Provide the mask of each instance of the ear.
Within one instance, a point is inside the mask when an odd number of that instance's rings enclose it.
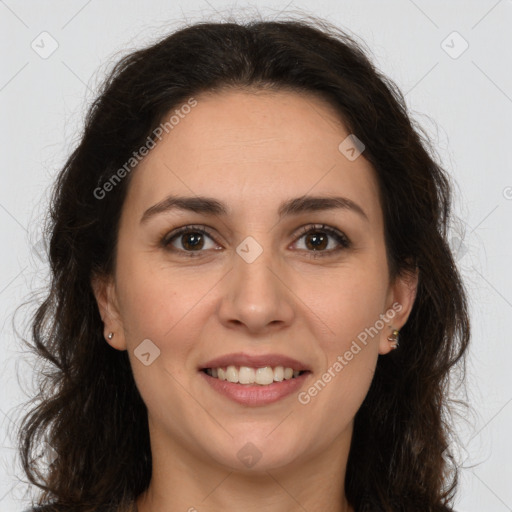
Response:
[[[384,329],[382,329],[379,340],[379,354],[386,354],[393,350],[393,343],[387,339],[395,329],[399,331],[407,321],[414,304],[416,296],[419,276],[419,271],[417,267],[414,271],[407,271],[398,275],[390,285],[387,300],[387,307],[385,315],[388,320]]]
[[[91,284],[98,306],[100,315],[104,325],[104,336],[106,341],[114,348],[118,350],[126,350],[126,343],[122,318],[120,313],[114,279],[110,276],[94,276],[91,280]],[[112,339],[107,338],[109,333],[113,333]]]

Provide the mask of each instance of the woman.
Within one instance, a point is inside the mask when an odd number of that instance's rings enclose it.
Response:
[[[447,175],[430,154],[427,139],[409,117],[400,91],[376,70],[358,44],[336,28],[314,21],[195,24],[121,60],[90,110],[82,139],[58,177],[51,206],[49,254],[53,278],[49,294],[34,318],[33,331],[38,355],[55,367],[20,432],[22,461],[29,480],[43,490],[38,504],[54,511],[136,510],[140,512],[245,510],[288,511],[450,511],[457,485],[457,468],[450,466],[447,382],[451,368],[462,361],[470,338],[465,293],[445,236],[452,193]],[[41,467],[33,457],[43,438],[53,453]]]

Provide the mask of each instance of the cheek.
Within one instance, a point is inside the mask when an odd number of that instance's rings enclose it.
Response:
[[[185,391],[190,377],[190,367],[191,355],[200,337],[204,322],[209,316],[205,310],[208,306],[205,299],[201,300],[212,287],[213,283],[206,277],[198,280],[197,275],[186,278],[184,273],[158,267],[150,270],[149,265],[140,264],[136,270],[127,266],[123,269],[119,268],[119,282],[123,282],[121,294],[124,298],[122,310],[123,321],[134,378],[140,393],[149,411],[159,422],[166,423],[169,419],[169,411],[173,411],[173,416],[186,417],[196,405]],[[150,365],[143,364],[137,355],[139,346],[143,340],[150,340],[157,348],[158,355]],[[178,421],[175,434],[180,436]],[[199,409],[194,413],[201,414]],[[154,350],[150,344],[150,352]]]
[[[371,329],[379,319],[382,301],[377,299],[369,300],[367,296],[356,299],[348,293],[337,293],[336,311],[332,311],[328,321],[337,335],[328,334],[318,338],[326,360],[322,369],[298,397],[304,414],[318,419],[323,431],[323,440],[317,441],[320,445],[333,439],[350,424],[364,400],[372,381],[378,357],[379,333]]]
[[[165,266],[160,262],[155,264],[150,257],[143,255],[125,259],[118,269],[118,281],[120,285],[120,295],[123,299],[122,305],[122,315],[123,323],[127,326],[131,343],[135,343],[137,338],[154,336],[155,342],[166,343],[169,338],[175,338],[175,332],[183,329],[183,325],[187,324],[189,315],[196,309],[201,310],[201,299],[215,283],[215,278],[207,273],[198,278],[198,272],[176,267]]]
[[[316,335],[325,356],[323,373],[317,377],[316,384],[306,390],[303,402],[317,401],[318,408],[328,415],[336,414],[340,421],[344,421],[356,412],[364,398],[372,380],[378,356],[379,338],[384,334],[387,324],[380,319],[385,312],[386,283],[376,266],[373,273],[366,267],[366,272],[353,269],[337,279],[324,283],[323,300],[317,300],[314,306],[315,312],[323,321],[322,333]],[[340,407],[344,412],[340,417]]]
[[[377,353],[368,346],[364,348],[349,361],[345,359],[345,363],[330,364],[328,370],[310,385],[301,397],[303,410],[309,417],[316,417],[322,426],[322,435],[324,439],[317,442],[329,444],[329,440],[334,439],[351,424],[366,396],[372,381],[377,358]]]
[[[180,406],[179,397],[183,398],[182,391],[195,370],[193,353],[197,350],[198,341],[204,337],[204,328],[213,317],[215,286],[223,276],[214,271],[202,273],[198,279],[198,269],[162,267],[161,263],[152,267],[147,261],[119,267],[119,282],[123,283],[120,295],[124,298],[122,315],[134,376],[140,391],[148,406],[162,394],[163,400],[178,410]],[[150,366],[144,366],[136,357],[141,342],[148,339],[158,348],[158,356]],[[158,410],[160,404],[154,402],[154,406]]]
[[[324,340],[331,340],[327,348],[331,356],[333,351],[344,351],[350,346],[350,342],[366,329],[374,326],[379,319],[381,314],[385,313],[387,288],[386,274],[379,267],[361,266],[361,268],[349,268],[327,280],[323,280],[321,293],[317,287],[309,297],[310,304],[317,315],[323,320],[329,336],[323,336]]]

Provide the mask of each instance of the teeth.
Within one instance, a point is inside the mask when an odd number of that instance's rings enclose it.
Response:
[[[272,368],[270,367],[265,367],[263,368],[258,368],[256,371],[255,383],[262,385],[267,385],[272,383],[274,379],[274,373]]]
[[[235,366],[228,366],[226,370],[226,380],[233,383],[237,383],[238,381],[238,372]]]
[[[239,368],[233,365],[229,365],[226,369],[222,368],[210,368],[206,370],[207,374],[220,380],[226,380],[232,383],[268,385],[274,382],[280,382],[294,378],[299,376],[301,372],[288,367],[278,366],[273,368],[268,366],[261,368],[254,368],[243,366]]]
[[[255,371],[253,368],[245,367],[240,367],[238,374],[238,382],[241,384],[247,384],[254,383],[256,379],[256,375],[259,370]]]

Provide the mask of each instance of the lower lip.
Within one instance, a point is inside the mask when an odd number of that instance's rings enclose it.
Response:
[[[204,371],[200,371],[200,373],[206,381],[214,390],[238,403],[249,406],[260,406],[270,404],[286,397],[300,389],[311,372],[305,372],[297,377],[266,385],[253,384],[255,385],[234,383],[209,376]]]

